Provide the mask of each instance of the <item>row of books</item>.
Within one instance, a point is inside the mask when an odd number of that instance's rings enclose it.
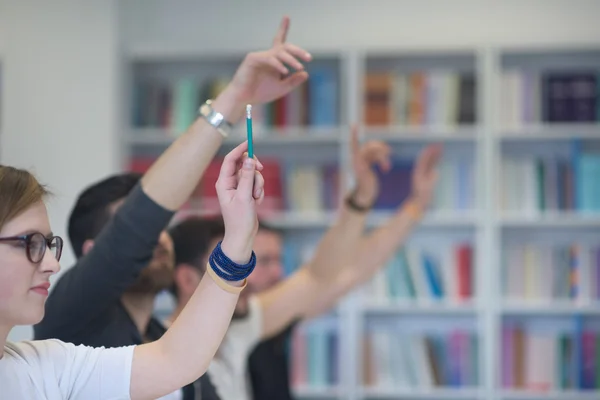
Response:
[[[475,207],[475,194],[476,190],[475,183],[476,181],[475,176],[474,159],[468,158],[442,159],[438,168],[439,177],[435,188],[434,197],[432,203],[432,209],[438,211],[472,211]]]
[[[477,114],[476,79],[474,74],[434,69],[408,73],[401,71],[369,72],[365,75],[364,90],[364,120],[366,125],[444,126],[475,123]],[[500,83],[501,111],[501,121],[505,128],[517,128],[525,124],[540,122],[600,122],[600,70],[567,70],[542,72],[517,69],[511,69],[503,72]],[[182,77],[175,80],[141,79],[134,83],[132,97],[132,122],[134,127],[152,127],[165,129],[175,134],[183,132],[197,116],[198,107],[206,100],[217,96],[227,84],[230,78],[218,76],[203,80],[198,80],[191,77]],[[256,124],[265,127],[307,126],[333,126],[339,124],[340,104],[339,73],[336,68],[322,66],[311,68],[309,81],[285,97],[266,105],[255,105],[253,116]],[[258,128],[257,133],[265,131]]]
[[[193,78],[183,77],[174,81],[160,80],[141,80],[135,83],[133,91],[132,122],[135,128],[162,128],[176,135],[184,131],[197,118],[200,105],[209,99],[213,99],[226,87],[229,78],[217,77],[199,81]],[[258,126],[257,133],[265,132],[260,127],[310,126],[334,126],[338,124],[339,112],[338,106],[339,98],[339,89],[337,72],[333,69],[324,67],[311,70],[309,81],[283,98],[267,104],[253,106],[253,122]]]
[[[365,77],[364,98],[364,120],[366,125],[374,126],[391,125],[422,126],[426,125],[443,126],[449,126],[459,124],[473,124],[476,119],[476,81],[474,73],[459,73],[442,70],[431,70],[427,71],[416,71],[408,74],[400,71],[368,72]]]
[[[132,94],[132,125],[137,128],[162,128],[174,135],[184,132],[198,116],[198,108],[208,99],[214,99],[225,87],[228,83],[228,79],[219,77],[202,81],[189,77],[182,77],[173,81],[154,79],[139,80],[134,83]]]
[[[581,271],[583,263],[592,261],[586,256],[590,255],[579,245],[556,245],[533,243],[508,244],[503,255],[504,273],[504,295],[509,299],[538,300],[580,300],[583,293],[581,289]]]
[[[432,204],[432,209],[438,211],[469,211],[474,209],[475,195],[475,184],[473,160],[465,157],[465,159],[444,159],[440,162],[438,183],[436,187]],[[374,210],[385,211],[395,210],[407,197],[411,192],[414,161],[407,159],[398,159],[393,161],[392,168],[384,174],[377,169],[377,173],[381,190],[374,206]]]
[[[331,318],[323,318],[304,325],[294,330],[290,345],[291,354],[290,379],[292,386],[329,387],[339,383],[339,335],[336,329],[336,320]]]
[[[500,85],[501,91],[501,120],[506,128],[517,128],[525,124],[544,122],[572,123],[577,122],[593,122],[600,121],[600,68],[596,70],[577,70],[547,71],[543,72],[518,69],[510,69],[503,72]]]
[[[376,274],[366,288],[365,294],[371,303],[387,303],[395,301],[429,300],[459,302],[470,299],[473,295],[473,249],[471,243],[457,243],[444,249],[440,249],[434,252],[412,247],[403,248],[388,262],[384,269]]]
[[[567,331],[549,331],[545,329],[531,329],[519,322],[505,323],[502,329],[502,383],[503,387],[539,392],[544,392],[566,390],[595,390],[600,389],[600,332],[583,326],[576,317],[575,328]]]
[[[337,164],[324,163],[324,165],[303,163],[281,162],[277,159],[261,158],[261,162],[264,167],[262,174],[265,181],[265,199],[258,212],[267,214],[273,211],[315,212],[336,209],[339,203],[340,193],[340,180]],[[200,211],[209,214],[218,213],[220,209],[215,185],[217,181],[223,160],[217,156],[209,165],[191,198],[182,210]],[[138,157],[131,160],[129,169],[138,172],[145,172],[153,162],[154,158]]]
[[[546,211],[566,211],[595,212],[600,211],[600,182],[597,178],[600,173],[600,153],[583,153],[575,150],[570,157],[553,156],[541,157],[516,157],[506,156],[501,165],[500,174],[502,189],[500,193],[500,208],[512,211],[518,210],[527,213],[536,213]]]
[[[476,387],[479,382],[479,341],[477,335],[472,332],[464,330],[456,330],[449,333],[401,334],[392,330],[378,329],[370,329],[363,341],[363,383],[368,387],[398,388],[469,387]]]
[[[337,209],[341,195],[340,186],[339,165],[328,162],[322,163],[303,163],[291,161],[282,161],[277,158],[260,158],[264,167],[262,174],[265,180],[265,200],[259,212],[268,213],[272,211],[319,212]],[[460,160],[443,162],[441,169],[441,181],[434,200],[433,208],[447,210],[470,210],[474,208],[474,184],[472,163]],[[395,161],[390,171],[383,173],[378,170],[380,182],[380,193],[374,206],[374,211],[384,211],[395,210],[411,194],[413,160]],[[212,213],[220,211],[215,186],[222,163],[222,158],[216,158],[211,162],[187,207],[191,209]],[[154,161],[154,157],[135,157],[130,162],[129,169],[138,172],[145,172]]]
[[[260,127],[269,128],[279,128],[303,126],[314,127],[332,127],[339,124],[340,106],[340,92],[338,71],[330,67],[321,66],[310,68],[308,81],[286,96],[268,104],[253,106],[253,121],[258,127],[257,132],[261,131]]]
[[[591,245],[580,243],[564,245],[558,244],[520,243],[507,246],[503,255],[504,273],[504,296],[509,299],[518,299],[534,301],[562,301],[567,300],[577,302],[595,300],[600,299],[600,245]]]

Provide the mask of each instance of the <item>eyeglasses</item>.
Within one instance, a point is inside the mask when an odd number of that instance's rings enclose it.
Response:
[[[40,263],[43,259],[45,253],[48,248],[53,252],[57,261],[59,261],[62,253],[63,243],[63,239],[58,236],[45,237],[41,232],[36,232],[25,235],[0,238],[0,242],[21,242],[25,247],[28,260],[33,263]]]

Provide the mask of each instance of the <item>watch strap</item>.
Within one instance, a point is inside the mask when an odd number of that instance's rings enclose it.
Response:
[[[232,130],[234,126],[226,120],[223,114],[213,109],[212,104],[212,100],[208,100],[203,104],[201,105],[198,111],[201,116],[211,125],[218,130],[221,135],[225,138],[227,138]]]
[[[354,198],[355,193],[354,190],[351,194],[346,197],[345,202],[348,207],[352,210],[357,212],[364,213],[369,211],[372,209],[372,205],[365,206],[363,205],[358,204]]]

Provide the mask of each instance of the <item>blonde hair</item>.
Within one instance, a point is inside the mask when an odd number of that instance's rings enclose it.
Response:
[[[0,230],[8,222],[39,201],[43,200],[50,192],[42,185],[38,181],[29,171],[8,166],[0,165]]]

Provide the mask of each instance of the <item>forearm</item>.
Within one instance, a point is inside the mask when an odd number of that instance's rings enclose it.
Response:
[[[219,132],[202,118],[198,118],[185,133],[180,136],[155,162],[143,177],[142,185],[146,194],[160,205],[170,210],[177,210],[186,202],[194,190],[207,167],[216,154],[222,143],[223,137]],[[213,101],[213,108],[224,115],[229,122],[236,123],[243,114],[244,106],[233,91],[227,88]]]
[[[198,288],[191,299],[177,319],[160,341],[161,346],[167,357],[168,365],[173,365],[179,376],[183,379],[182,386],[196,379],[206,371],[228,329],[239,295],[227,292],[219,287],[211,277],[205,275],[201,281]]]
[[[135,351],[131,385],[132,398],[156,398],[171,392],[192,382],[205,373],[211,361],[214,357],[228,329],[239,295],[222,289],[213,278],[205,274],[195,292],[171,327],[158,341],[138,347]],[[242,281],[224,284],[234,286],[241,286]]]
[[[338,300],[360,284],[371,278],[378,270],[382,268],[404,242],[413,229],[420,222],[420,206],[411,201],[407,201],[388,221],[370,234],[359,240],[349,253],[351,254],[351,260],[329,282],[317,281],[310,293],[315,293],[305,305],[305,318],[316,317],[328,311],[336,304]]]
[[[320,241],[312,258],[306,266],[311,274],[317,279],[327,281],[332,279],[350,262],[352,255],[350,249],[356,248],[362,238],[368,213],[351,209],[345,202],[341,207],[338,218],[333,226],[328,230]]]

